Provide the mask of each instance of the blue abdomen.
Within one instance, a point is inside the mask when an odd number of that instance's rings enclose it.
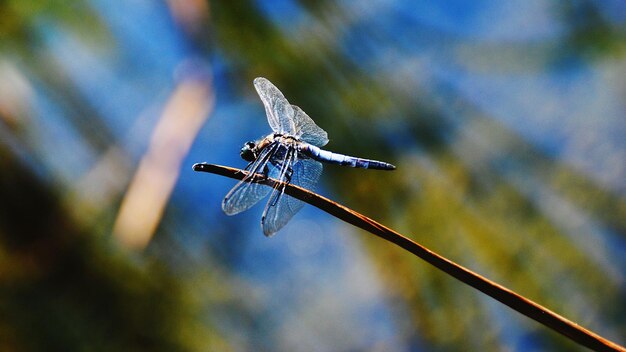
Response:
[[[323,162],[358,168],[386,170],[391,170],[395,169],[395,165],[380,161],[354,157],[332,152],[325,150],[307,143],[302,143],[300,149],[303,154],[316,160]]]

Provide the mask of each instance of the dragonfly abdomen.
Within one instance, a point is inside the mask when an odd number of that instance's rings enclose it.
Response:
[[[385,162],[374,160],[359,158],[345,155],[328,151],[307,143],[303,143],[300,150],[304,154],[318,161],[336,164],[358,168],[388,170],[396,169],[394,165]]]

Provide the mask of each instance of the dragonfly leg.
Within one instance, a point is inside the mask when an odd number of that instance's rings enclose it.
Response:
[[[290,184],[293,173],[293,171],[292,167],[288,167],[288,168],[285,174],[285,182],[286,184]]]
[[[262,164],[263,168],[263,173],[264,177],[261,179],[265,179],[267,176],[267,163],[272,156],[275,151],[277,147],[276,143],[265,147],[270,148],[267,153],[264,154],[261,160],[256,160],[250,163],[245,169],[249,172],[241,181],[248,182],[252,178],[256,176]]]

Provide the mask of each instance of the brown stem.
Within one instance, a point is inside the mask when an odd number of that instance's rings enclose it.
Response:
[[[598,351],[619,351],[626,352],[625,348],[592,332],[536,303],[434,252],[402,235],[353,210],[308,190],[289,184],[282,184],[285,188],[285,193],[310,204],[338,218],[395,244],[421,258],[432,265],[464,283],[473,287],[528,317],[569,338],[579,344]],[[192,166],[195,171],[207,172],[241,180],[247,175],[246,171],[234,168],[205,163],[199,163]],[[260,175],[251,178],[249,182],[258,182],[273,187],[282,182],[269,178],[264,178]]]

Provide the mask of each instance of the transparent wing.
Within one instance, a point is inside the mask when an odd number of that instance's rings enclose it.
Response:
[[[306,142],[316,146],[321,147],[328,143],[328,137],[327,132],[315,124],[315,122],[299,107],[295,105],[292,105],[294,112],[295,136]]]
[[[303,206],[304,202],[283,193],[283,189],[274,189],[265,209],[262,220],[262,225],[263,231],[266,236],[270,236],[285,226],[288,222]],[[293,172],[291,178],[291,183],[307,189],[312,190],[318,181],[322,171],[322,163],[311,159],[299,159],[292,167]]]
[[[254,80],[254,85],[257,92],[265,107],[267,117],[270,125],[274,132],[285,134],[290,134],[295,135],[296,133],[295,125],[293,120],[294,114],[294,109],[277,87],[276,87],[268,80],[262,77],[259,77]]]
[[[276,149],[276,145],[270,145],[263,150],[255,161],[245,169],[250,172],[248,176],[237,183],[223,199],[222,206],[223,211],[228,215],[233,215],[239,213],[248,209],[257,203],[271,191],[271,187],[257,183],[251,182],[246,182],[256,173],[262,173],[266,167],[272,168],[270,161]]]

